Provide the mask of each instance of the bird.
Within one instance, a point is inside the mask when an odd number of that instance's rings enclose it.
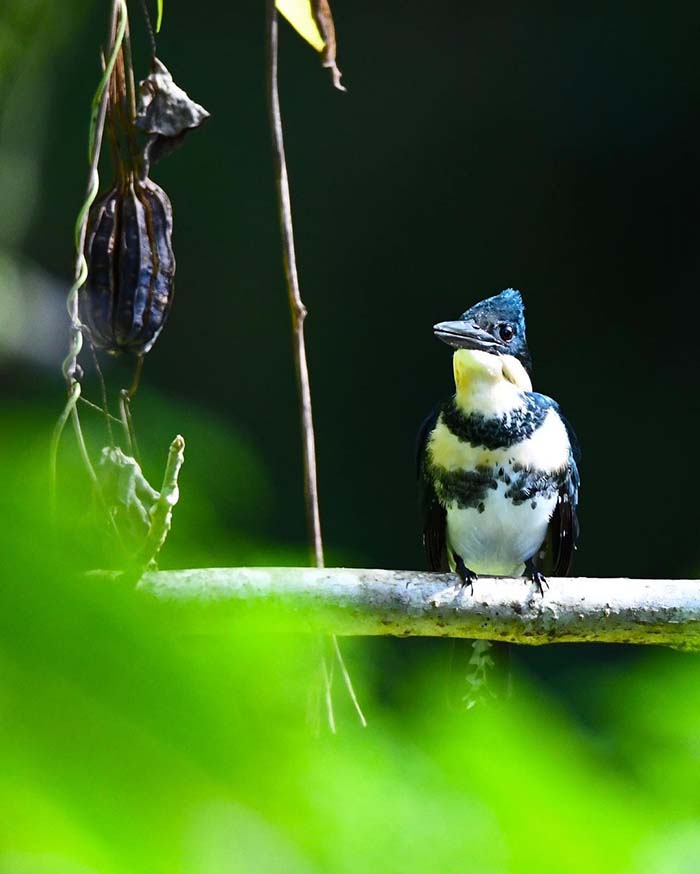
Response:
[[[468,586],[472,594],[479,575],[521,577],[534,584],[543,597],[548,575],[568,576],[579,536],[578,511],[580,449],[572,428],[553,399],[532,390],[532,362],[526,339],[524,306],[521,293],[511,287],[467,309],[457,320],[437,323],[433,328],[434,335],[453,349],[454,395],[434,409],[421,426],[418,439],[418,469],[424,545],[428,567],[431,571],[456,572],[463,587]]]

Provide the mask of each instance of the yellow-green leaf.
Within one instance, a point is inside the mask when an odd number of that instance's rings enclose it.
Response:
[[[157,0],[157,15],[156,32],[159,33],[162,25],[163,11],[163,0]]]
[[[325,44],[312,13],[311,0],[276,0],[276,7],[279,12],[310,45],[318,52],[322,52]]]

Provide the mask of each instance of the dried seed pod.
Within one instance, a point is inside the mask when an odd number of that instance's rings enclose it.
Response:
[[[164,325],[173,298],[175,263],[172,247],[172,210],[169,198],[160,187],[147,178],[140,180],[131,176],[94,204],[90,212],[86,248],[88,278],[80,293],[81,316],[94,346],[112,354],[128,351],[138,355],[145,355],[153,345]]]
[[[150,136],[144,151],[144,159],[147,166],[168,155],[181,144],[186,134],[202,125],[209,117],[208,111],[189,97],[174,81],[169,71],[159,59],[154,58],[151,73],[140,84],[139,109],[134,122],[136,127]]]

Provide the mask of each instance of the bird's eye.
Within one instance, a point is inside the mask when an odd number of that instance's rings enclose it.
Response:
[[[509,342],[513,339],[515,332],[513,328],[510,324],[504,324],[499,327],[499,332],[501,339],[505,342]]]

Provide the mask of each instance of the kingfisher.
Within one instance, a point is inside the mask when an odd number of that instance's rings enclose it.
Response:
[[[543,596],[547,573],[560,577],[569,574],[578,537],[579,450],[575,434],[554,400],[532,390],[532,363],[526,340],[524,309],[521,293],[511,287],[472,306],[456,320],[441,322],[432,328],[436,337],[453,348],[454,395],[431,413],[421,427],[418,444],[418,466],[423,522],[423,541],[430,571],[456,571],[462,584],[471,589],[479,574],[493,576],[525,576]]]

